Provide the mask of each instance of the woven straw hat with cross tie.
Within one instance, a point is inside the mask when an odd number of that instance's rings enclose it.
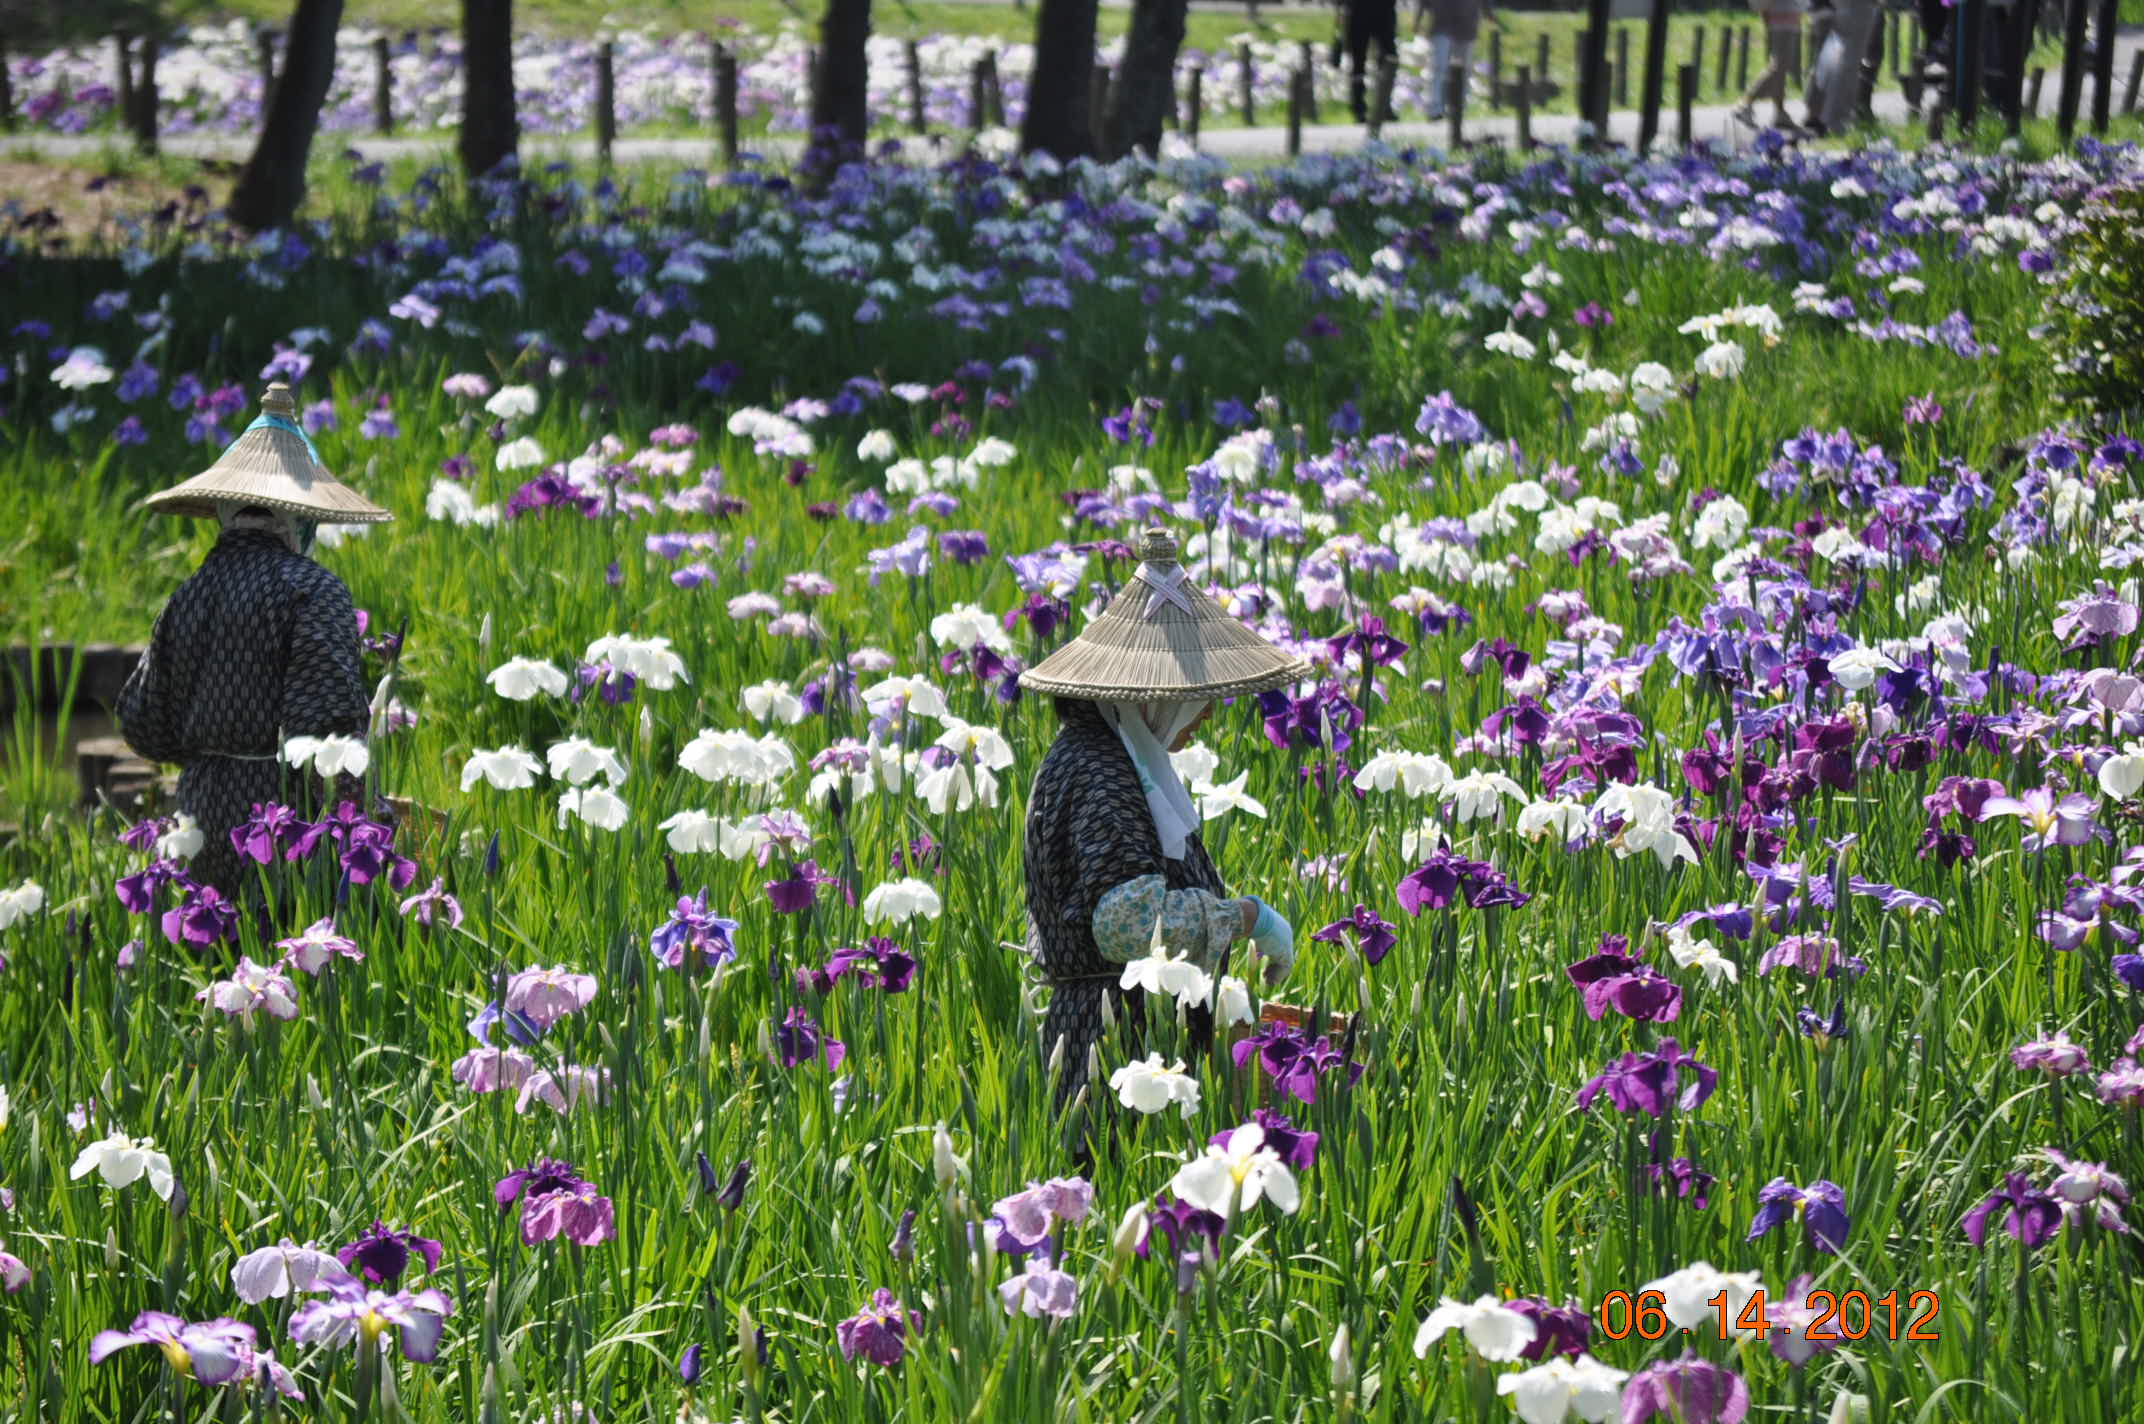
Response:
[[[1143,538],[1138,569],[1110,605],[1073,639],[1020,677],[1022,691],[1106,702],[1194,701],[1244,696],[1291,684],[1311,675],[1309,663],[1282,650],[1230,615],[1191,580],[1178,560],[1178,542],[1167,529],[1149,528]]]
[[[257,506],[284,512],[324,525],[389,522],[394,516],[337,480],[325,469],[309,437],[297,422],[295,401],[287,384],[270,384],[261,401],[261,414],[223,453],[208,470],[144,500],[144,508],[185,517],[216,517],[219,505]]]

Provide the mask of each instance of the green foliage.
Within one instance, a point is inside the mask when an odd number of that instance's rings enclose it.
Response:
[[[2144,412],[2144,184],[2125,182],[2114,185],[2085,204],[2080,211],[2081,226],[2062,246],[2058,280],[2048,302],[2059,393],[2066,404],[2094,422],[2111,425]]]

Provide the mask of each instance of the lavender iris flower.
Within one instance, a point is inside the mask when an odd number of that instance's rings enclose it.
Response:
[[[1732,1371],[1687,1352],[1679,1360],[1658,1362],[1636,1373],[1625,1386],[1620,1424],[1642,1424],[1657,1417],[1678,1424],[1741,1424],[1750,1410],[1750,1395],[1745,1381]]]
[[[145,1344],[157,1346],[173,1370],[205,1386],[225,1385],[243,1376],[257,1339],[254,1327],[224,1317],[194,1324],[164,1312],[150,1311],[139,1314],[126,1331],[108,1330],[97,1333],[89,1346],[89,1363],[98,1365],[122,1348]]]
[[[203,946],[237,938],[239,911],[214,886],[196,885],[190,888],[181,903],[163,914],[160,923],[165,938],[174,945],[187,944]]]
[[[1834,1255],[1841,1247],[1850,1228],[1841,1187],[1824,1179],[1813,1182],[1806,1188],[1799,1187],[1782,1177],[1776,1177],[1758,1192],[1759,1207],[1745,1239],[1754,1240],[1799,1217],[1803,1225],[1806,1243],[1814,1251]]]
[[[370,1288],[353,1276],[327,1282],[328,1298],[301,1305],[290,1318],[290,1337],[301,1344],[341,1345],[359,1343],[370,1347],[392,1327],[405,1360],[428,1363],[437,1357],[446,1318],[454,1311],[449,1297],[437,1290],[389,1292]]]
[[[1223,1217],[1166,1194],[1158,1194],[1147,1216],[1146,1229],[1134,1249],[1143,1260],[1150,1257],[1154,1235],[1160,1234],[1171,1259],[1188,1252],[1194,1261],[1201,1258],[1198,1242],[1203,1241],[1208,1248],[1216,1251],[1227,1223]]]

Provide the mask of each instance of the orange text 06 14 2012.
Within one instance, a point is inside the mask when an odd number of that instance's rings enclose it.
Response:
[[[1782,1331],[1819,1344],[1875,1339],[1926,1342],[1939,1340],[1940,1299],[1935,1292],[1889,1290],[1879,1295],[1856,1288],[1842,1290],[1810,1289],[1799,1300],[1769,1296],[1762,1289],[1743,1295],[1720,1291],[1705,1302],[1707,1309],[1702,1319],[1679,1320],[1670,1315],[1666,1296],[1658,1290],[1608,1292],[1595,1313],[1601,1332],[1614,1341],[1636,1336],[1650,1342],[1678,1332],[1692,1336],[1711,1334],[1726,1342],[1747,1335],[1763,1337]]]

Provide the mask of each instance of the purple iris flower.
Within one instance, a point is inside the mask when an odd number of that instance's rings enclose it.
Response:
[[[1365,614],[1357,628],[1328,639],[1327,646],[1335,663],[1345,664],[1351,655],[1363,666],[1375,667],[1388,666],[1399,661],[1409,651],[1409,645],[1389,633],[1383,619]]]
[[[196,885],[189,888],[184,899],[161,917],[162,932],[170,943],[202,946],[237,937],[239,911],[214,886]]]
[[[1607,936],[1593,955],[1567,966],[1566,973],[1572,983],[1582,989],[1588,1017],[1598,1022],[1610,1008],[1636,1021],[1668,1022],[1678,1018],[1682,1000],[1680,986],[1625,952],[1628,940],[1621,936]]]
[[[395,1328],[402,1355],[410,1361],[429,1362],[436,1359],[443,1332],[443,1321],[453,1311],[451,1300],[439,1290],[389,1292],[370,1288],[353,1276],[325,1281],[327,1298],[302,1305],[290,1317],[290,1337],[302,1344],[361,1344],[369,1349],[389,1327]]]
[[[1697,1166],[1693,1160],[1685,1156],[1678,1156],[1662,1161],[1656,1160],[1646,1165],[1652,1191],[1664,1195],[1671,1193],[1677,1197],[1689,1201],[1695,1210],[1703,1210],[1709,1205],[1709,1192],[1715,1181],[1715,1177]]]
[[[736,951],[732,936],[739,922],[714,915],[708,906],[704,887],[696,896],[679,898],[671,918],[650,934],[651,951],[667,967],[687,972],[715,966],[735,959]]]
[[[1760,976],[1767,975],[1777,968],[1792,967],[1811,977],[1835,978],[1842,974],[1857,978],[1866,973],[1868,968],[1866,961],[1844,953],[1837,940],[1825,935],[1813,933],[1783,937],[1766,950],[1758,960],[1757,971]]]
[[[554,1191],[571,1189],[583,1185],[583,1181],[570,1164],[558,1159],[543,1158],[533,1162],[530,1166],[512,1171],[495,1184],[494,1200],[502,1209],[511,1205],[519,1198],[537,1196]]]
[[[1626,1383],[1622,1401],[1621,1424],[1642,1424],[1657,1417],[1677,1424],[1741,1424],[1750,1410],[1750,1395],[1745,1381],[1732,1371],[1687,1352],[1680,1359],[1655,1363],[1638,1372]]]
[[[1317,1132],[1296,1128],[1285,1115],[1262,1108],[1254,1109],[1252,1121],[1265,1132],[1264,1145],[1274,1150],[1292,1169],[1306,1172],[1314,1163],[1319,1137]],[[1225,1146],[1236,1128],[1214,1134],[1209,1140],[1211,1146]]]
[[[441,878],[435,877],[428,889],[401,901],[398,912],[412,920],[421,927],[429,929],[436,923],[443,923],[449,929],[457,927],[463,922],[463,911],[454,896],[446,892]]]
[[[732,1170],[729,1177],[713,1195],[718,1205],[724,1209],[733,1212],[742,1208],[754,1168],[750,1159],[741,1159]]]
[[[193,1324],[164,1312],[149,1311],[138,1314],[127,1331],[104,1330],[91,1340],[88,1359],[92,1365],[99,1364],[120,1349],[140,1344],[156,1344],[172,1368],[207,1386],[221,1386],[242,1377],[253,1356],[257,1337],[253,1326],[223,1318]]]
[[[922,1328],[921,1314],[907,1308],[886,1288],[878,1288],[868,1303],[854,1316],[839,1322],[836,1327],[837,1341],[845,1359],[852,1362],[860,1356],[889,1369],[899,1366],[905,1352],[907,1333]]]
[[[1683,1113],[1696,1109],[1712,1094],[1717,1082],[1717,1072],[1683,1051],[1674,1038],[1663,1038],[1652,1052],[1622,1054],[1577,1092],[1576,1106],[1588,1110],[1595,1099],[1605,1092],[1615,1109],[1625,1112],[1642,1111],[1656,1118],[1664,1115],[1671,1100]],[[1689,1070],[1689,1081],[1676,1093],[1684,1069]]]
[[[1275,1021],[1262,1024],[1258,1031],[1236,1042],[1231,1051],[1235,1065],[1241,1070],[1255,1055],[1263,1071],[1280,1087],[1305,1104],[1315,1103],[1318,1080],[1330,1071],[1343,1070],[1347,1086],[1352,1087],[1362,1076],[1363,1064],[1349,1061],[1322,1036],[1313,1042],[1290,1024]]]
[[[797,971],[796,980],[800,990],[813,989],[822,994],[831,992],[835,982],[852,974],[859,983],[890,993],[904,992],[910,987],[917,963],[896,941],[882,937],[870,937],[863,947],[840,947],[835,950],[824,967],[816,969],[802,968]]]
[[[1758,1193],[1759,1206],[1745,1240],[1754,1240],[1799,1217],[1809,1249],[1826,1254],[1836,1254],[1843,1244],[1850,1228],[1841,1187],[1821,1179],[1804,1188],[1776,1176]]]
[[[467,1031],[481,1043],[490,1044],[492,1027],[502,1024],[510,1041],[524,1045],[534,1043],[543,1036],[544,1028],[522,1012],[505,1010],[498,1001],[491,1001],[466,1024]]]
[[[286,851],[308,829],[292,808],[274,803],[254,803],[248,819],[228,832],[234,854],[267,866]]]
[[[441,1244],[408,1231],[387,1228],[382,1220],[376,1219],[371,1226],[337,1252],[337,1258],[345,1268],[355,1271],[372,1284],[393,1285],[406,1270],[413,1253],[423,1259],[427,1275],[436,1272],[441,1255]]]
[[[1396,892],[1401,906],[1417,918],[1425,908],[1444,909],[1460,898],[1471,908],[1484,909],[1500,906],[1521,907],[1533,898],[1530,893],[1517,890],[1495,866],[1459,856],[1441,848],[1399,882]]]
[[[688,1346],[680,1355],[676,1365],[676,1370],[681,1382],[689,1387],[698,1383],[702,1374],[702,1359],[704,1346],[698,1342]]]
[[[2001,1226],[2009,1235],[2030,1249],[2044,1243],[2058,1231],[2063,1219],[2060,1204],[2053,1196],[2032,1186],[2024,1173],[2008,1173],[2002,1188],[1991,1194],[1967,1213],[1962,1223],[1964,1233],[1975,1247],[1985,1246],[1989,1219],[1999,1208],[2004,1210]]]
[[[1162,1237],[1172,1260],[1187,1251],[1196,1259],[1200,1249],[1192,1242],[1201,1239],[1216,1252],[1227,1222],[1221,1216],[1165,1194],[1157,1194],[1147,1216],[1147,1229],[1134,1249],[1142,1259],[1150,1258],[1152,1239],[1157,1232]]]
[[[1819,1048],[1827,1047],[1833,1041],[1849,1037],[1850,1028],[1846,1018],[1844,1002],[1842,998],[1835,1001],[1833,1012],[1828,1020],[1809,1007],[1804,1006],[1797,1010],[1796,1017],[1798,1027],[1803,1036],[1813,1039]]]
[[[1365,961],[1373,966],[1379,964],[1397,942],[1394,927],[1359,902],[1349,917],[1331,922],[1312,934],[1311,938],[1320,942],[1337,943],[1344,937],[1352,937]]]
[[[787,1016],[773,1031],[777,1054],[782,1066],[792,1068],[812,1059],[822,1059],[829,1071],[837,1070],[846,1056],[846,1048],[842,1041],[828,1037],[803,1007],[791,1007]]]
[[[2018,816],[2027,828],[2021,839],[2021,848],[2036,853],[2052,846],[2078,846],[2106,834],[2094,818],[2095,798],[2078,791],[2058,796],[2054,790],[2043,786],[2026,791],[2021,797],[1997,796],[1984,801],[1978,819],[1983,822],[1998,816]]]
[[[154,911],[158,893],[165,884],[176,884],[189,889],[194,883],[177,861],[159,858],[133,875],[122,877],[114,885],[116,897],[129,914],[148,914]]]
[[[1520,1297],[1506,1302],[1504,1307],[1534,1322],[1536,1329],[1535,1338],[1520,1350],[1518,1358],[1531,1361],[1540,1360],[1551,1354],[1560,1354],[1575,1358],[1586,1353],[1590,1343],[1591,1317],[1580,1305],[1552,1306],[1544,1298]]]

